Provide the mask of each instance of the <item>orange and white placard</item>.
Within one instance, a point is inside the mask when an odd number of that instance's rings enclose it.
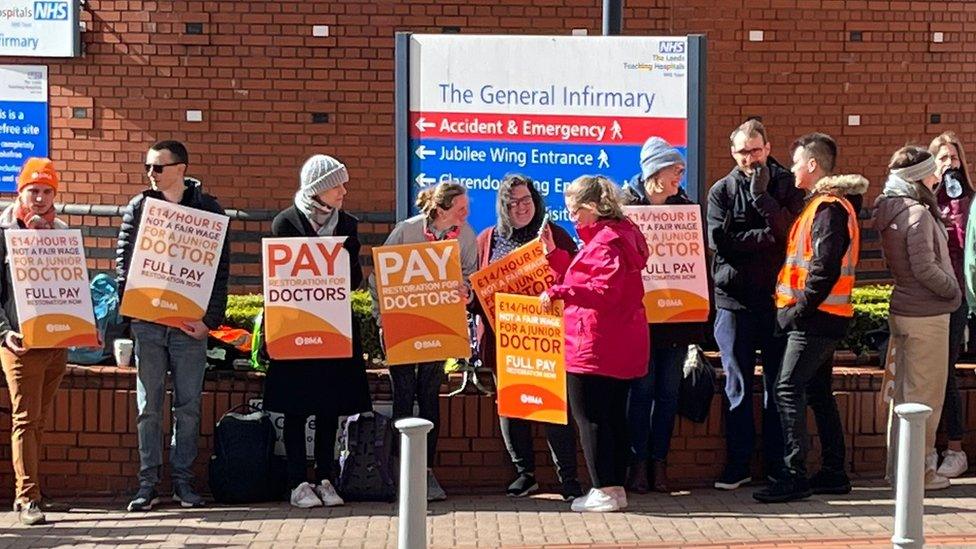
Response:
[[[227,216],[186,207],[156,199],[146,198],[144,204],[141,219],[128,268],[120,312],[124,316],[180,328],[184,322],[201,320],[204,316],[211,296],[228,224]]]
[[[496,315],[496,341],[499,415],[509,417],[567,425],[568,420],[566,378],[564,355],[564,330],[562,302],[557,300],[550,311],[543,311],[538,297],[500,293],[495,295]]]
[[[464,283],[460,263],[460,247],[456,240],[377,247],[372,250],[387,365],[393,365],[435,361],[470,356],[471,352],[468,334],[465,306],[461,288]]]
[[[538,296],[555,282],[555,277],[551,271],[541,242],[535,239],[493,262],[470,276],[471,285],[493,330],[495,329],[495,312],[494,295],[501,292],[513,294]]]
[[[624,208],[625,214],[640,227],[650,250],[650,255],[642,275],[645,292],[643,300],[649,323],[706,322],[709,314],[709,297],[701,212],[699,205],[661,205],[657,206],[629,206]]]
[[[82,235],[78,229],[63,230],[5,230],[4,235],[16,309],[24,344],[27,348],[60,348],[99,345],[94,316]]]
[[[268,238],[263,240],[263,263],[265,340],[269,356],[273,359],[334,358],[349,358],[353,353],[349,254],[343,245],[346,237]]]

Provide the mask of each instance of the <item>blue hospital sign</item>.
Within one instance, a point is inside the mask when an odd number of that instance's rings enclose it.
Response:
[[[0,65],[0,192],[12,192],[16,190],[16,179],[24,162],[29,157],[36,156],[47,157],[49,138],[47,66],[13,65]]]
[[[563,199],[564,189],[578,176],[602,174],[621,185],[639,172],[639,154],[643,142],[652,135],[662,137],[685,153],[688,143],[688,37],[587,37],[411,35],[409,45],[409,139],[408,197],[411,207],[419,189],[444,181],[462,183],[468,190],[471,202],[470,222],[477,231],[494,224],[497,187],[507,173],[520,173],[532,178],[547,204],[552,219],[572,231]]]

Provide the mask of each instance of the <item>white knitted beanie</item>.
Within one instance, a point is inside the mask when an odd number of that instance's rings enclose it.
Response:
[[[336,187],[348,181],[348,173],[346,167],[339,161],[328,155],[317,154],[309,158],[301,168],[301,192],[310,197],[332,188]]]

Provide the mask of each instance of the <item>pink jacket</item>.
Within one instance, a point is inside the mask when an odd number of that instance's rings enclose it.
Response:
[[[636,225],[626,220],[604,220],[585,227],[577,227],[577,231],[584,244],[573,260],[564,250],[557,249],[548,255],[550,265],[555,272],[564,274],[548,292],[551,298],[563,300],[566,331],[566,370],[571,373],[599,375],[621,379],[639,378],[647,373],[650,350],[646,317],[642,300],[644,292],[641,275],[649,254],[645,239]]]

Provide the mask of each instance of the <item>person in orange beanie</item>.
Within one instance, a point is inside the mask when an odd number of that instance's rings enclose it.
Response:
[[[5,268],[0,271],[0,361],[6,380],[12,408],[11,453],[16,480],[14,510],[18,512],[21,522],[27,525],[42,524],[46,520],[41,507],[41,493],[38,473],[44,424],[66,369],[66,349],[30,349],[24,343],[18,320],[10,271]],[[67,224],[57,218],[54,203],[59,185],[59,177],[52,161],[46,158],[28,158],[17,180],[17,199],[0,214],[0,232],[10,229],[67,229]],[[8,265],[5,241],[0,233],[0,264]]]

